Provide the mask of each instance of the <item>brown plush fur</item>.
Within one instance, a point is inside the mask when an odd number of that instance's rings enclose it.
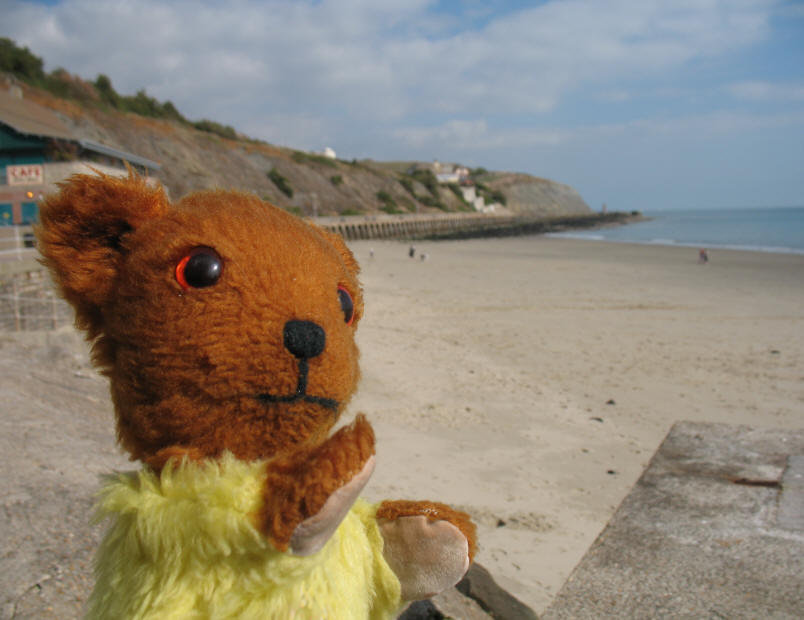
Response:
[[[286,456],[278,457],[272,461],[265,482],[265,503],[259,517],[261,529],[268,534],[280,550],[286,550],[294,530],[298,523],[318,513],[330,495],[359,472],[370,456],[374,454],[374,437],[373,430],[363,415],[358,415],[352,425],[341,429],[327,442],[317,447],[299,450]]]
[[[199,192],[170,205],[163,191],[132,175],[124,180],[106,176],[75,176],[43,204],[37,233],[40,249],[64,297],[76,308],[76,325],[87,331],[96,365],[109,377],[116,414],[118,440],[131,456],[158,470],[170,459],[214,459],[226,450],[243,460],[268,459],[264,506],[258,518],[261,529],[277,548],[285,550],[296,525],[319,511],[328,497],[358,473],[374,452],[374,434],[364,417],[329,437],[330,431],[356,388],[359,372],[354,334],[364,309],[356,260],[339,238],[244,193],[217,191]],[[286,348],[283,332],[288,321],[312,321],[325,331],[326,344],[321,354],[310,358],[305,394],[316,398],[291,400],[299,385],[300,361]],[[213,248],[223,261],[222,276],[212,287],[188,288],[176,281],[176,265],[196,247]],[[474,534],[467,516],[437,504],[419,503],[406,508],[384,509],[387,518],[415,512],[451,520],[467,535],[474,553]],[[347,325],[338,295],[339,286],[347,290],[354,301],[354,320]]]

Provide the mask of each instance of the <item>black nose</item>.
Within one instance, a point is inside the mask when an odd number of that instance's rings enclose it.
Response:
[[[313,358],[321,354],[324,349],[326,340],[325,331],[318,325],[310,321],[292,320],[286,323],[284,327],[284,346],[296,357],[302,359],[308,359]]]

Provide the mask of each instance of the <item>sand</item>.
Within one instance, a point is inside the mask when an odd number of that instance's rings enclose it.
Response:
[[[675,420],[694,420],[786,428],[804,426],[804,256],[710,250],[710,264],[697,264],[697,249],[533,237],[416,244],[417,258],[408,258],[408,243],[367,241],[351,244],[362,266],[367,310],[358,330],[364,379],[346,417],[360,410],[368,415],[378,435],[378,468],[366,492],[369,498],[422,498],[449,502],[470,512],[479,524],[480,561],[504,587],[541,613],[629,491]]]
[[[378,469],[366,489],[367,498],[421,498],[448,502],[468,510],[479,524],[480,560],[503,586],[541,613],[639,476],[672,424],[681,419],[784,428],[804,426],[804,256],[710,251],[710,264],[697,265],[697,249],[598,243],[535,237],[416,244],[417,259],[408,259],[408,243],[366,241],[351,245],[363,266],[367,313],[358,329],[364,379],[344,418],[348,422],[358,410],[368,414],[378,437]],[[91,587],[90,560],[102,530],[87,524],[99,474],[132,467],[115,446],[107,381],[90,369],[85,346],[73,331],[52,333],[0,334],[0,448],[0,503],[7,518],[0,525],[0,617],[76,618]]]

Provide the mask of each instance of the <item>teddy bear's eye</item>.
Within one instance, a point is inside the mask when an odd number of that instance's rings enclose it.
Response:
[[[179,262],[175,271],[176,279],[184,289],[209,287],[215,284],[221,276],[224,262],[214,249],[207,247],[199,247],[194,249]]]
[[[338,288],[338,295],[341,307],[344,314],[344,319],[347,325],[351,325],[354,319],[354,302],[349,292],[344,287],[340,286]]]

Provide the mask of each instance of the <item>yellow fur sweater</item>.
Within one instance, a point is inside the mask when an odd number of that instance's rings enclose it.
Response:
[[[297,557],[276,551],[254,527],[253,518],[259,507],[264,468],[263,462],[244,463],[227,454],[219,462],[185,463],[176,468],[167,465],[159,476],[147,470],[109,478],[100,496],[98,519],[112,517],[113,521],[96,557],[96,584],[89,602],[88,618],[142,619],[194,619],[211,618],[340,619],[389,618],[400,609],[400,585],[382,555],[383,541],[375,520],[376,507],[359,499],[322,550],[310,557]]]

